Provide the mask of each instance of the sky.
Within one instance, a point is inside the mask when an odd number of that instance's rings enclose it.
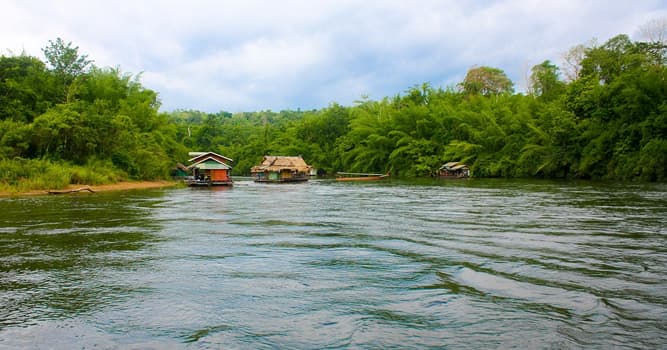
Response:
[[[488,66],[502,69],[514,83],[516,91],[524,92],[531,67],[548,59],[560,66],[563,53],[575,45],[590,43],[594,38],[600,44],[620,33],[639,41],[639,27],[650,21],[667,17],[667,3],[663,0],[558,0],[546,1],[522,0],[476,1],[454,0],[384,1],[362,0],[243,1],[97,0],[48,1],[0,0],[0,53],[6,55],[25,53],[45,60],[41,49],[59,37],[75,46],[99,67],[119,68],[124,73],[139,75],[143,86],[159,93],[162,111],[189,109],[210,112],[273,111],[322,109],[333,103],[349,106],[364,98],[375,100],[395,96],[424,83],[443,88],[455,87],[473,66]]]

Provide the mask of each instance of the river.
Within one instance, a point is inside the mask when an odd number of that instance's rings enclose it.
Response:
[[[467,349],[493,348],[550,349],[667,348],[667,184],[645,184],[501,180],[437,181],[393,181],[374,183],[340,183],[320,179],[300,184],[277,185],[238,181],[233,188],[196,189],[186,188],[0,199],[0,348],[199,349],[203,348],[256,349],[438,348]]]

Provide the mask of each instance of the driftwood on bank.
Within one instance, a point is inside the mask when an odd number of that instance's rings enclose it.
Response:
[[[93,189],[88,186],[76,189],[62,190],[48,190],[47,193],[51,195],[63,194],[76,193],[84,191],[89,191],[87,192],[96,193]]]

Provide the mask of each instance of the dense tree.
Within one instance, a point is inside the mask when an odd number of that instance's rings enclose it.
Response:
[[[43,50],[53,70],[47,70],[44,63],[35,58],[24,55],[0,58],[0,141],[0,158],[11,159],[18,157],[40,159],[68,164],[85,165],[92,162],[99,166],[103,163],[103,167],[114,166],[132,177],[139,178],[163,177],[167,174],[170,166],[187,152],[183,145],[176,141],[176,130],[165,115],[158,112],[159,104],[157,93],[142,86],[137,77],[122,73],[117,69],[88,68],[90,62],[85,55],[79,55],[77,48],[58,39]],[[75,176],[73,182],[81,178]]]
[[[648,152],[663,151],[665,143],[665,117],[667,90],[664,62],[656,59],[655,50],[647,49],[647,43],[632,42],[625,36],[618,36],[603,44],[584,48],[577,79],[567,83],[559,80],[559,68],[548,61],[534,66],[531,78],[531,94],[537,97],[510,94],[508,80],[500,70],[486,67],[472,71],[460,85],[463,91],[433,89],[427,84],[413,87],[401,95],[377,101],[365,99],[350,107],[335,105],[323,110],[298,114],[258,112],[232,116],[233,125],[226,120],[218,122],[218,135],[228,135],[214,142],[230,156],[244,159],[234,171],[242,174],[266,152],[303,155],[312,164],[327,171],[391,172],[400,176],[426,176],[434,173],[443,162],[455,160],[470,163],[474,176],[599,178],[665,180],[664,157],[650,157]],[[244,138],[236,138],[233,147],[227,139],[243,133]],[[196,113],[183,117],[195,121]],[[205,128],[206,122],[202,120],[198,128]],[[486,73],[497,78],[483,78]]]
[[[44,112],[55,103],[56,90],[55,81],[47,71],[44,63],[36,58],[22,54],[12,57],[0,56],[0,120],[9,119],[30,123],[38,115]]]

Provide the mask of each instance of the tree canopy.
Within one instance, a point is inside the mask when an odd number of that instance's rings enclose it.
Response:
[[[463,91],[468,94],[481,94],[486,96],[491,95],[495,95],[503,93],[513,93],[513,83],[506,75],[502,69],[485,66],[471,68],[467,73],[463,81],[460,85]]]
[[[73,47],[71,42],[65,43],[63,39],[57,38],[55,42],[49,40],[49,45],[42,49],[48,63],[54,72],[59,76],[73,78],[82,74],[83,74],[92,62],[87,59],[87,55],[83,54],[79,54],[78,49],[79,50],[78,46]]]
[[[532,67],[529,84],[529,92],[534,95],[550,100],[562,94],[566,84],[560,80],[558,67],[547,60],[540,64]]]

